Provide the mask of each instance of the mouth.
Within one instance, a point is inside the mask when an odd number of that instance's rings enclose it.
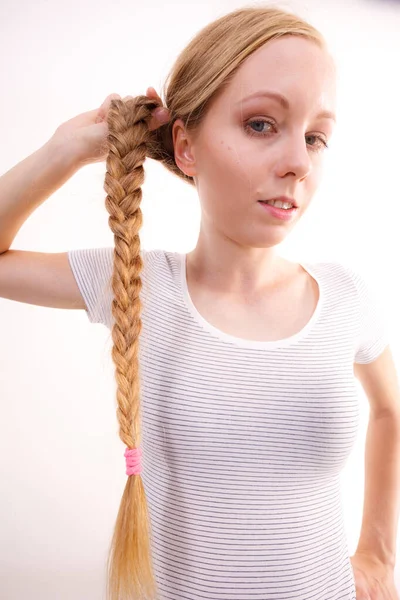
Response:
[[[278,197],[264,200],[259,200],[257,201],[265,204],[270,203],[274,201],[280,201],[284,203],[288,203],[291,204],[291,208],[293,208],[297,209],[298,205],[295,199],[290,197],[282,196]]]
[[[276,206],[269,204],[265,201],[258,201],[258,203],[262,205],[264,210],[268,215],[274,219],[278,219],[282,221],[288,221],[292,220],[297,213],[299,209],[295,206],[284,208]]]

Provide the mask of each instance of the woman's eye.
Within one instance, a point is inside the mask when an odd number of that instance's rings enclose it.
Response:
[[[305,137],[307,138],[305,139],[313,139],[317,141],[317,145],[316,143],[310,145],[314,148],[321,149],[327,148],[329,147],[327,142],[324,138],[324,137],[316,135],[309,135]]]
[[[269,125],[267,126],[272,127],[275,125],[271,122],[265,120],[257,119],[248,122],[245,127],[246,131],[252,136],[253,135],[259,135],[264,136],[262,135],[266,135],[271,132],[269,131],[262,130],[264,125]],[[250,129],[251,126],[256,124],[257,125],[262,125],[256,129],[258,130]]]
[[[250,136],[258,136],[265,137],[271,133],[271,128],[275,129],[275,124],[271,121],[259,119],[249,121],[245,126],[245,130],[249,133]],[[308,144],[309,144],[313,151],[318,151],[323,149],[328,148],[327,142],[323,136],[317,135],[307,135],[306,138]],[[256,126],[255,130],[252,126]],[[268,126],[265,130],[264,126]]]

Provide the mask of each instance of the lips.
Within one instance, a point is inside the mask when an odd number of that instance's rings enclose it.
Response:
[[[265,203],[271,201],[278,201],[287,202],[292,204],[294,208],[298,208],[298,204],[297,204],[296,200],[290,197],[283,196],[277,197],[258,201],[263,202]]]

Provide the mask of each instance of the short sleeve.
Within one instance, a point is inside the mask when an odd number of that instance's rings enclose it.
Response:
[[[111,305],[113,297],[111,282],[113,267],[113,247],[103,247],[99,248],[77,249],[68,251],[69,262],[76,281],[86,306],[86,313],[91,323],[101,323],[110,328],[112,321]]]
[[[112,288],[112,280],[114,256],[114,247],[98,247],[100,248],[78,249],[70,250],[67,254],[72,271],[86,306],[85,311],[91,323],[100,323],[111,329],[114,321],[112,313],[112,303],[114,296]],[[152,253],[150,251],[141,249],[140,254],[145,265],[147,255]],[[145,270],[141,271],[142,284],[145,280]]]
[[[354,283],[356,285],[358,302],[357,308],[359,312],[359,327],[354,362],[360,364],[366,364],[376,360],[389,343],[388,327],[383,299],[379,295],[375,289],[367,282],[363,276],[356,271],[351,271]]]
[[[114,247],[98,247],[100,248],[77,249],[71,250],[67,253],[70,265],[72,271],[86,306],[85,311],[90,322],[93,323],[100,323],[111,329],[113,325],[112,304],[114,296],[112,288],[112,281],[114,254]],[[140,252],[144,266],[146,261],[146,256],[151,252],[141,248]],[[145,271],[141,271],[142,283],[145,279]]]

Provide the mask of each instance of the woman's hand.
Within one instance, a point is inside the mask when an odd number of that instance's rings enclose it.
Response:
[[[105,161],[108,151],[106,143],[109,131],[107,119],[112,99],[121,99],[121,96],[117,94],[110,94],[99,108],[86,112],[82,113],[63,123],[56,130],[50,141],[56,145],[68,146],[74,155],[79,166]],[[157,108],[152,111],[152,118],[149,123],[149,129],[154,130],[169,121],[169,111],[164,108]],[[153,88],[148,88],[146,95],[150,98],[158,100],[159,104],[162,105],[162,101]],[[134,98],[131,96],[126,96],[123,101]]]
[[[393,568],[368,555],[357,553],[350,557],[356,586],[356,600],[400,600],[395,584]]]
[[[168,109],[162,106],[162,101],[154,88],[150,87],[146,90],[146,95],[150,98],[157,100],[161,107],[154,109],[153,113],[154,117],[150,122],[149,128],[151,130],[155,129],[164,124],[168,122],[170,118],[170,114]]]

